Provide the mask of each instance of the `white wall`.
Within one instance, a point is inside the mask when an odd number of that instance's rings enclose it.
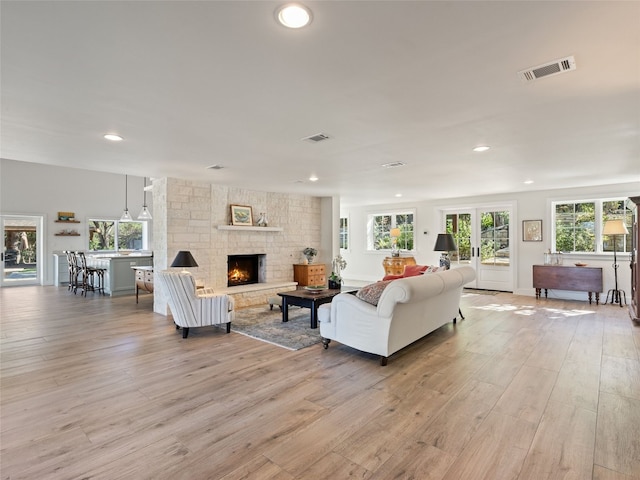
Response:
[[[88,246],[88,235],[87,220],[91,218],[120,219],[125,205],[125,176],[101,172],[0,159],[0,214],[27,215],[44,215],[44,260],[42,264],[45,284],[53,284],[53,252],[63,250],[86,250]],[[134,219],[138,215],[143,203],[143,177],[128,176],[128,208]],[[81,233],[79,237],[53,235],[65,226],[55,223],[58,211],[72,211],[81,223],[71,226]],[[147,202],[153,215],[151,195],[147,194]],[[152,241],[151,229],[149,229],[150,240]]]
[[[640,182],[633,183],[593,187],[462,198],[399,204],[385,204],[363,207],[341,208],[341,216],[349,217],[350,250],[342,253],[349,264],[343,275],[347,285],[350,281],[354,284],[380,280],[384,274],[382,262],[387,253],[366,252],[366,230],[367,214],[406,208],[416,208],[415,228],[416,236],[414,255],[418,264],[438,264],[439,254],[433,248],[437,234],[443,231],[444,223],[440,213],[441,209],[471,207],[506,202],[514,203],[514,217],[511,224],[516,233],[512,257],[515,269],[514,293],[533,296],[535,292],[532,285],[532,265],[543,263],[544,253],[547,249],[553,250],[550,241],[551,201],[590,198],[623,197],[639,194]],[[613,255],[587,256],[565,256],[565,264],[583,260],[591,266],[602,267],[604,276],[604,294],[600,297],[603,302],[607,291],[614,286]],[[543,219],[543,242],[523,242],[521,236],[522,220]],[[618,272],[619,288],[630,294],[629,254],[618,255]],[[585,300],[585,294],[578,292],[568,292],[552,291],[549,296]]]

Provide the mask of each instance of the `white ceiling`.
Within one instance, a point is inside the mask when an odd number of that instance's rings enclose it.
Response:
[[[261,190],[339,196],[345,205],[382,203],[640,181],[640,1],[510,1],[307,1],[314,15],[312,25],[296,31],[275,24],[274,11],[281,2],[263,1],[1,1],[1,158],[151,177],[178,177]],[[570,55],[575,57],[577,70],[524,84],[516,72]],[[300,139],[321,132],[332,139],[314,145]],[[126,137],[122,143],[107,142],[101,135],[114,132]],[[478,143],[493,146],[487,153],[471,152]],[[399,161],[406,166],[390,169],[381,165]],[[205,169],[215,163],[225,167],[219,171]]]

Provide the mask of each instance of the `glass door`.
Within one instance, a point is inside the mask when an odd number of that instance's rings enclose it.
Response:
[[[513,273],[511,257],[511,246],[512,242],[510,225],[511,211],[510,207],[490,208],[467,209],[445,213],[445,231],[454,235],[458,248],[458,252],[451,252],[451,265],[468,265],[476,269],[476,280],[467,286],[474,288],[505,291],[513,291]]]
[[[0,256],[2,260],[2,272],[0,284],[3,286],[27,285],[42,284],[41,251],[41,233],[43,222],[43,216],[21,216],[5,215],[0,217],[2,225],[4,241],[2,252]]]

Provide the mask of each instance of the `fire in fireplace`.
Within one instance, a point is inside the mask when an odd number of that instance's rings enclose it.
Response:
[[[228,280],[227,284],[229,287],[234,286],[244,285],[264,282],[264,260],[266,255],[262,254],[250,254],[246,255],[228,255]]]

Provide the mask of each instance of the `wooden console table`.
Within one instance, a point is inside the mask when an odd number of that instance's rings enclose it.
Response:
[[[592,294],[595,293],[596,304],[599,304],[599,298],[600,294],[603,290],[603,279],[602,268],[596,267],[560,266],[558,265],[533,265],[533,285],[536,290],[536,299],[540,298],[542,289],[545,289],[545,298],[547,298],[547,289],[554,289],[572,291],[584,291],[588,292],[589,303],[592,304]]]
[[[385,257],[382,264],[386,275],[402,275],[404,272],[404,267],[407,265],[416,265],[415,257],[411,256],[400,256],[398,257]]]

